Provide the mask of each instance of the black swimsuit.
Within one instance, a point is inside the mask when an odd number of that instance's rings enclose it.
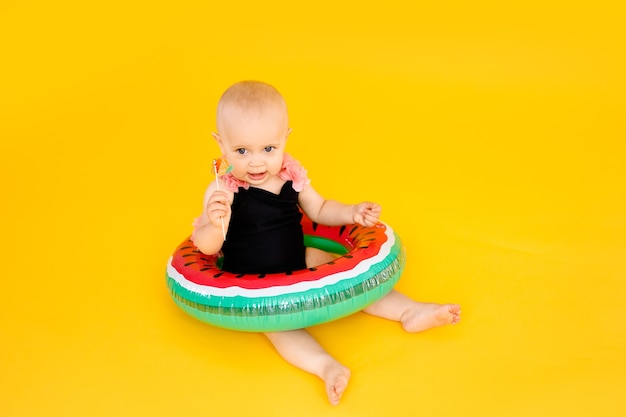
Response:
[[[241,186],[234,195],[230,225],[222,250],[224,256],[222,269],[231,273],[248,274],[280,273],[305,269],[305,249],[301,224],[302,215],[298,206],[298,193],[292,188],[292,181],[286,181],[278,195],[252,186],[246,190]]]

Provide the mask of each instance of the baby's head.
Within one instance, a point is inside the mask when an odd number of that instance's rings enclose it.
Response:
[[[226,90],[221,97],[218,104],[216,122],[218,132],[213,134],[222,152],[233,166],[233,175],[243,180],[246,172],[254,172],[264,164],[270,174],[276,174],[281,167],[285,144],[290,131],[288,121],[287,107],[284,99],[278,91],[271,85],[257,81],[242,81],[233,85]],[[250,178],[245,179],[250,182]]]
[[[278,91],[271,85],[258,81],[243,81],[235,84],[228,88],[222,95],[218,103],[216,120],[218,132],[222,135],[226,136],[230,129],[240,127],[241,125],[256,119],[271,119],[267,122],[273,122],[284,127],[288,125],[287,107],[284,99]]]

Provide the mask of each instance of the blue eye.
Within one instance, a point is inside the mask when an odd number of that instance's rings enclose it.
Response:
[[[236,152],[241,155],[243,155],[247,153],[246,149],[242,148],[238,148],[240,149],[236,149]]]
[[[268,153],[273,151],[274,149],[274,147],[272,146],[266,146],[264,149],[264,151]]]

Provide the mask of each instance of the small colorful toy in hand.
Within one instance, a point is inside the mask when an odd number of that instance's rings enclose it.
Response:
[[[224,175],[228,173],[233,169],[232,165],[228,164],[227,160],[223,157],[213,160],[213,169],[216,176],[216,184],[217,190],[220,190],[219,177]],[[226,233],[224,221],[223,217],[221,217],[221,221],[222,229],[224,240],[226,239]]]
[[[227,160],[223,157],[221,157],[221,158],[213,160],[214,172],[216,176],[222,176],[228,173],[232,170],[233,166],[229,164]]]

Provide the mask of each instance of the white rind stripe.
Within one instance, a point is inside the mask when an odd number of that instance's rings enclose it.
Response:
[[[312,281],[304,281],[287,285],[278,285],[270,287],[255,289],[248,289],[237,286],[233,286],[225,288],[219,288],[197,284],[188,280],[173,267],[172,262],[173,256],[169,258],[167,269],[168,276],[174,280],[180,285],[186,289],[204,296],[219,297],[230,297],[239,296],[251,298],[262,297],[271,297],[284,295],[292,293],[304,292],[313,289],[318,289],[329,285],[333,285],[343,280],[352,278],[368,271],[372,266],[382,262],[389,254],[395,243],[395,236],[392,229],[385,224],[386,228],[387,241],[381,247],[378,253],[374,256],[358,263],[355,268],[350,270],[331,274],[320,279]]]

